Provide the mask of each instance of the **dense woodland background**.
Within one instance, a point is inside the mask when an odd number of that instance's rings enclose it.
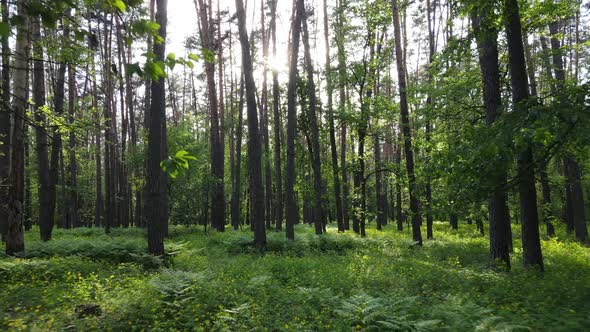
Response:
[[[297,272],[296,253],[332,260],[320,269],[339,269],[340,258],[367,265],[378,285],[367,286],[371,279],[356,281],[365,293],[353,295],[333,284],[326,290],[311,276],[303,277],[301,287],[309,287],[309,300],[320,316],[303,318],[293,329],[380,328],[384,330],[462,327],[449,316],[421,316],[412,310],[425,304],[435,308],[443,298],[472,313],[464,328],[519,329],[511,324],[524,319],[523,327],[577,329],[590,326],[588,302],[589,243],[586,219],[590,193],[589,163],[590,121],[590,2],[579,0],[472,0],[430,0],[292,1],[281,11],[278,0],[193,0],[197,21],[182,23],[197,32],[185,39],[182,50],[171,53],[167,39],[167,11],[178,3],[165,0],[1,0],[2,93],[0,109],[0,232],[8,256],[1,261],[0,274],[6,281],[33,278],[37,272],[70,263],[57,257],[78,255],[56,279],[63,283],[65,271],[79,271],[78,281],[99,280],[69,304],[80,318],[117,310],[111,301],[97,299],[108,277],[92,273],[95,260],[107,260],[113,276],[138,283],[142,269],[160,269],[148,283],[163,300],[180,301],[183,287],[209,279],[221,288],[225,266],[264,288],[268,279],[255,280],[258,269],[273,269],[266,260],[276,254],[286,276]],[[403,296],[419,296],[427,284],[436,298],[411,302],[404,317],[423,321],[389,321],[378,315],[370,319],[371,310],[389,310],[398,304],[382,301],[374,292],[390,290],[385,271],[396,277],[423,280],[420,286],[406,284]],[[238,329],[271,325],[265,321],[238,322],[241,314],[260,317],[252,307],[234,307],[223,320],[214,311],[229,308],[219,294],[209,296],[215,300],[197,327]],[[545,285],[532,317],[517,313],[511,323],[476,320],[509,308],[495,300],[512,292],[518,308],[541,285]],[[34,295],[26,293],[5,303],[4,328],[52,328],[30,324],[40,318],[30,310],[26,320],[17,313]],[[470,280],[489,297],[465,304],[466,286],[452,283],[449,273],[461,273],[476,267]],[[151,326],[171,319],[166,310],[155,307],[152,318],[140,317],[128,326]],[[120,322],[114,318],[75,327],[116,328]],[[263,311],[292,306],[276,297],[258,309]],[[550,307],[562,313],[572,325],[542,316]],[[571,303],[548,303],[562,291],[571,295]],[[369,272],[340,271],[344,281]],[[257,268],[238,265],[258,257],[263,260]],[[213,274],[197,276],[179,270],[198,271],[197,266]],[[572,284],[553,293],[549,282]],[[437,280],[449,288],[437,298]],[[494,295],[495,281],[509,286]],[[438,279],[421,279],[418,275],[441,273]],[[272,329],[288,329],[293,317]],[[365,308],[358,318],[341,316]],[[278,44],[276,35],[288,41],[287,48]],[[338,300],[349,307],[335,312]],[[394,264],[407,270],[387,271]],[[555,274],[542,281],[542,271]],[[513,276],[493,273],[512,270]],[[196,326],[170,325],[183,330]],[[63,318],[67,313],[47,310]]]

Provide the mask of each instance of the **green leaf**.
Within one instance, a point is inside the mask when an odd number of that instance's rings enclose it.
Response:
[[[110,5],[121,12],[125,12],[126,10],[126,4],[121,0],[109,0]]]
[[[203,48],[202,47],[201,52],[202,56],[204,60],[205,61],[211,63],[215,62],[215,54],[213,51]]]
[[[8,23],[6,22],[0,22],[0,36],[4,38],[4,37],[8,37],[10,33],[10,27]]]
[[[199,61],[200,57],[198,54],[190,53],[188,56],[188,58],[194,61]]]
[[[141,77],[143,76],[143,72],[139,64],[140,63],[134,63],[132,64],[126,64],[125,67],[125,71],[127,76],[133,76],[133,74],[136,74]]]

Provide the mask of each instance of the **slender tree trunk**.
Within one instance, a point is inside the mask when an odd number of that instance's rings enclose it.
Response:
[[[209,104],[211,145],[211,174],[214,182],[213,187],[211,211],[212,225],[217,231],[223,232],[225,228],[225,204],[223,178],[223,153],[221,144],[219,114],[219,108],[215,82],[215,62],[205,61],[204,65],[207,78],[207,87]],[[205,48],[212,51],[214,50],[214,42],[211,35],[211,29],[210,18],[207,14],[208,10],[203,0],[198,0],[198,5],[201,28],[201,41]]]
[[[575,230],[576,239],[582,243],[586,241],[588,237],[588,232],[586,226],[586,220],[583,194],[583,190],[581,182],[581,175],[580,166],[576,159],[568,152],[564,158],[564,171],[566,179],[566,192],[570,195],[566,195],[566,214],[568,218],[568,229]],[[559,22],[554,20],[549,26],[551,37],[551,46],[553,57],[553,64],[556,83],[557,103],[567,102],[562,99],[568,97],[562,96],[565,83],[565,73],[562,52],[560,42],[557,37]]]
[[[25,20],[17,28],[14,63],[15,67],[13,79],[14,96],[13,100],[14,120],[11,139],[12,149],[10,179],[10,186],[8,196],[6,243],[6,254],[9,256],[20,256],[24,255],[25,245],[24,241],[23,220],[24,186],[24,151],[25,125],[24,121],[25,117],[27,104],[28,78],[30,50],[29,29],[28,0],[18,2],[18,14]]]
[[[148,222],[148,250],[150,254],[158,256],[164,256],[164,238],[167,224],[166,207],[167,200],[162,197],[162,186],[165,185],[165,174],[160,167],[160,162],[164,157],[164,153],[163,149],[166,145],[166,137],[163,136],[162,123],[165,119],[165,81],[163,76],[151,82],[150,123],[148,135],[148,174],[147,178],[148,204],[147,218]],[[167,0],[156,0],[156,22],[160,25],[159,34],[164,40],[166,39],[167,17]],[[163,61],[165,58],[165,41],[161,43],[154,43],[153,48],[153,52],[155,55],[155,61]]]
[[[499,114],[501,106],[500,80],[497,38],[498,33],[495,27],[493,17],[491,17],[491,3],[487,2],[479,10],[472,13],[472,23],[475,34],[478,49],[480,68],[482,74],[483,96],[486,109],[486,122],[489,127],[495,122]],[[508,232],[510,225],[506,192],[502,189],[506,182],[507,172],[498,164],[498,171],[495,175],[497,186],[488,198],[488,203],[490,242],[490,258],[494,261],[498,260],[506,264],[506,268],[510,269],[509,245]]]
[[[272,177],[270,163],[270,148],[268,126],[268,69],[269,47],[269,38],[265,21],[266,16],[265,9],[265,0],[261,0],[261,22],[262,42],[263,60],[263,75],[261,97],[260,103],[261,117],[260,121],[262,138],[264,147],[264,171],[265,183],[264,187],[265,199],[265,224],[267,229],[270,229],[273,217],[272,206]]]
[[[543,271],[543,260],[540,243],[534,169],[534,164],[532,148],[529,143],[520,153],[518,157],[518,168],[520,203],[522,218],[522,231],[523,259],[525,265],[536,266]],[[512,92],[512,98],[516,111],[528,113],[526,103],[529,96],[528,92],[526,70],[519,8],[516,0],[504,0],[504,10],[506,30],[508,45]]]
[[[262,184],[261,145],[256,107],[256,89],[253,74],[253,66],[250,51],[250,47],[246,27],[246,17],[242,0],[235,0],[236,4],[240,42],[242,51],[242,66],[244,70],[244,74],[248,120],[248,131],[249,135],[248,148],[250,183],[250,195],[253,207],[251,213],[251,219],[255,226],[254,233],[254,243],[258,249],[264,250],[266,246],[266,233],[262,211],[264,211],[264,201]]]
[[[277,231],[281,231],[282,229],[284,205],[283,204],[282,174],[281,159],[281,131],[282,125],[280,107],[280,87],[278,79],[278,70],[274,67],[272,72],[273,86],[273,106],[274,128],[274,155],[275,181],[275,191],[274,206],[275,226]],[[273,56],[276,60],[277,55],[276,40],[276,9],[278,0],[273,0],[271,3],[271,20],[270,24],[273,52]]]
[[[334,190],[338,231],[343,232],[345,231],[342,207],[341,187],[338,163],[338,155],[336,145],[334,118],[333,101],[332,71],[331,64],[330,49],[329,26],[329,20],[327,8],[327,0],[323,0],[324,27],[325,55],[326,67],[325,71],[326,79],[327,101],[327,111],[329,126],[330,145],[332,166],[332,170],[334,181]]]
[[[10,185],[10,179],[12,163],[11,139],[12,129],[11,125],[13,117],[9,111],[9,107],[1,104],[0,111],[0,239],[5,243],[8,227],[8,208]],[[9,104],[11,95],[10,88],[10,60],[9,55],[11,53],[8,33],[2,36],[1,44],[2,48],[2,102]],[[2,14],[2,22],[6,24],[9,20],[9,9],[7,0],[2,0],[0,3]]]
[[[45,89],[45,69],[43,57],[43,48],[41,42],[40,18],[34,18],[32,24],[33,56],[35,60],[33,62],[34,67],[33,78],[33,101],[35,105],[36,135],[36,151],[38,162],[38,179],[39,187],[38,191],[39,199],[39,222],[41,240],[46,241],[50,240],[54,224],[54,213],[51,202],[52,197],[51,193],[52,187],[50,181],[50,166],[48,146],[49,146],[49,140],[46,127],[47,123],[46,116],[43,111],[43,107],[46,106]]]
[[[78,169],[76,155],[76,136],[74,131],[71,131],[69,135],[69,173],[70,173],[68,186],[70,191],[70,199],[69,208],[70,222],[72,227],[79,227],[78,214],[78,186],[77,175]],[[76,93],[75,68],[71,63],[68,67],[68,113],[70,126],[74,126],[76,115],[75,111]]]
[[[382,230],[382,227],[386,224],[387,214],[387,208],[385,204],[385,199],[383,196],[383,187],[382,172],[378,170],[380,170],[382,166],[381,147],[379,136],[375,134],[374,139],[374,153],[375,171],[376,169],[375,177],[376,207],[377,205],[376,214],[377,214],[376,223],[377,230]]]
[[[244,84],[243,73],[240,73],[240,94],[238,106],[238,123],[236,131],[236,156],[235,177],[234,181],[231,205],[232,223],[234,230],[238,230],[241,223],[240,221],[241,213],[240,209],[241,203],[240,195],[241,191],[241,179],[242,145],[243,116],[244,96]]]
[[[409,120],[406,85],[406,75],[405,64],[400,41],[401,41],[398,0],[393,0],[393,20],[395,40],[395,48],[398,76],[398,82],[400,96],[401,124],[404,141],[404,149],[409,183],[408,186],[410,198],[410,206],[412,221],[412,227],[413,239],[418,245],[422,245],[422,237],[420,229],[420,223],[421,219],[419,201],[417,196],[416,181],[414,170],[414,161],[411,136]]]
[[[346,67],[346,57],[344,45],[344,13],[344,0],[338,0],[336,35],[338,66],[339,101],[339,112],[344,112],[346,108],[346,84],[347,80]],[[349,203],[349,184],[346,166],[346,147],[347,127],[345,122],[341,121],[340,143],[341,147],[340,156],[340,165],[342,173],[342,189],[343,193],[342,198],[342,214],[344,230],[349,230],[349,213],[348,209]]]
[[[321,166],[318,121],[316,111],[316,95],[314,78],[313,67],[309,42],[309,36],[306,13],[302,20],[302,26],[305,64],[307,75],[309,106],[309,122],[311,134],[312,152],[313,156],[312,161],[313,172],[314,194],[313,206],[315,219],[314,218],[315,233],[319,235],[323,234],[323,228],[322,224],[325,218],[325,212],[323,208]],[[299,0],[298,5],[301,6],[298,10],[305,10],[304,4],[304,0]]]
[[[285,190],[286,235],[289,240],[294,240],[294,225],[300,222],[295,198],[294,187],[296,179],[295,164],[295,152],[296,120],[297,64],[299,50],[300,32],[303,12],[300,11],[299,0],[294,0],[295,5],[294,8],[295,12],[293,16],[293,21],[291,25],[291,33],[289,75],[287,93],[287,143]]]
[[[62,137],[59,128],[54,128],[52,132],[52,145],[49,174],[50,187],[51,189],[49,210],[54,212],[57,205],[56,188],[56,183],[63,183],[63,179],[59,176],[60,162],[60,155],[62,152]],[[53,100],[55,108],[55,115],[59,117],[63,116],[64,111],[65,89],[65,75],[67,66],[64,60],[60,59],[59,64],[54,92]],[[62,228],[67,228],[67,215],[64,215],[64,211],[61,207],[58,211],[58,226]],[[66,43],[69,39],[70,28],[68,23],[63,18],[62,22],[63,28],[63,37]],[[62,184],[62,196],[65,196],[64,192],[65,188]],[[65,200],[60,202],[62,205],[66,204]],[[69,16],[67,13],[65,17]]]
[[[430,85],[429,89],[434,89],[434,83],[432,70],[431,66],[433,61],[435,50],[435,37],[436,15],[436,0],[433,4],[430,0],[426,0],[427,8],[427,13],[429,49],[428,62],[429,69],[428,70],[428,80]],[[427,239],[433,239],[433,230],[432,203],[432,191],[430,179],[428,177],[425,184],[426,212]],[[432,127],[429,118],[431,117],[426,115],[427,122],[426,120],[425,131],[427,144],[430,142]],[[426,102],[430,111],[433,111],[433,100],[430,92],[429,91]],[[427,145],[426,153],[430,155],[430,149]]]
[[[402,193],[401,184],[402,180],[401,173],[401,132],[398,126],[398,132],[395,149],[395,162],[397,171],[396,178],[395,188],[396,194],[396,215],[397,231],[403,231],[402,201]]]

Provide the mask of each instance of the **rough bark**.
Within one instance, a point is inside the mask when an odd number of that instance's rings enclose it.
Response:
[[[282,182],[281,151],[281,131],[282,125],[280,107],[280,87],[278,79],[278,70],[274,67],[272,72],[273,88],[273,108],[274,130],[274,155],[275,181],[274,213],[275,225],[277,231],[282,230],[283,216],[284,206]],[[273,56],[276,60],[277,55],[276,40],[276,9],[278,0],[273,0],[271,3],[271,20],[270,24],[273,52]]]
[[[18,12],[24,19],[23,24],[17,27],[14,64],[15,66],[13,80],[14,96],[12,105],[14,112],[14,121],[11,140],[12,146],[10,182],[8,197],[6,243],[5,251],[8,256],[23,256],[25,248],[23,225],[24,181],[25,124],[24,121],[26,112],[27,102],[29,61],[30,53],[29,26],[29,17],[27,11],[28,1],[25,0],[18,3]]]
[[[543,271],[543,260],[540,243],[534,169],[534,164],[532,148],[529,142],[518,155],[518,169],[520,206],[522,218],[522,239],[524,264],[528,266],[535,266]],[[526,68],[519,8],[516,0],[504,0],[504,15],[509,54],[512,94],[512,101],[517,112],[528,112],[526,104],[529,96],[527,82]]]
[[[12,116],[8,105],[0,105],[0,239],[4,242],[7,234],[8,220],[8,209],[11,166],[12,168],[11,148]],[[11,53],[8,35],[3,35],[1,40],[2,54],[2,99],[3,103],[10,104],[10,63],[9,54]],[[6,0],[2,0],[0,3],[2,14],[2,22],[5,23],[9,21],[9,8]]]
[[[486,2],[479,12],[474,11],[471,18],[478,49],[479,63],[482,76],[483,96],[486,112],[486,123],[489,127],[495,122],[500,112],[501,104],[500,79],[497,38],[498,33],[490,16],[490,3]],[[504,263],[508,269],[510,268],[509,245],[508,233],[506,229],[510,227],[506,192],[502,188],[506,182],[507,172],[502,166],[498,165],[498,172],[493,175],[497,184],[488,198],[488,212],[490,239],[490,257],[494,262],[498,260]]]
[[[317,235],[323,234],[323,221],[325,217],[323,207],[321,165],[319,138],[318,119],[316,110],[317,100],[315,88],[314,73],[309,42],[309,35],[307,23],[307,16],[305,13],[302,22],[302,36],[304,48],[304,59],[307,76],[309,107],[309,122],[311,135],[312,155],[314,198],[312,204],[315,211],[314,215],[315,217],[314,221],[315,231]],[[304,10],[304,0],[298,0],[298,5],[301,6],[298,10]]]
[[[566,152],[564,159],[564,171],[566,179],[566,191],[569,195],[566,195],[566,213],[568,220],[568,229],[573,228],[577,240],[583,243],[587,240],[588,236],[586,225],[586,219],[580,166],[577,160],[571,154]],[[557,101],[561,102],[564,97],[562,95],[565,84],[565,74],[563,61],[563,57],[560,42],[557,37],[559,22],[554,20],[549,26],[551,37],[551,44],[553,64],[556,83]]]
[[[340,174],[338,166],[338,155],[336,143],[334,119],[333,100],[332,71],[331,64],[330,49],[329,26],[329,20],[327,8],[327,0],[323,0],[324,27],[325,57],[325,69],[327,98],[327,111],[329,126],[330,149],[331,153],[332,170],[334,181],[334,191],[336,210],[337,223],[339,232],[344,232],[345,230],[343,218],[342,203],[341,191]]]
[[[167,221],[166,211],[167,209],[165,205],[167,202],[162,196],[162,186],[165,185],[165,174],[160,167],[160,162],[164,156],[165,137],[163,137],[162,123],[165,119],[165,81],[163,76],[157,79],[153,79],[151,83],[150,122],[148,137],[148,162],[147,175],[148,209],[147,213],[148,227],[148,252],[153,255],[158,256],[164,256],[164,239]],[[159,34],[164,40],[166,39],[167,11],[167,0],[156,0],[156,22],[160,25]],[[165,42],[153,44],[153,51],[156,61],[163,61],[165,58]]]
[[[303,13],[299,10],[298,0],[294,0],[297,5],[293,6],[295,11],[291,28],[290,56],[289,73],[287,92],[287,138],[286,143],[287,147],[286,162],[285,193],[286,234],[287,239],[294,240],[294,225],[298,223],[299,217],[295,199],[294,187],[296,178],[295,167],[295,147],[296,125],[296,96],[297,62],[299,49],[301,22]]]
[[[46,105],[45,74],[45,69],[43,57],[43,48],[41,44],[41,30],[39,18],[34,18],[32,25],[33,55],[34,59],[33,64],[33,96],[35,120],[36,144],[36,151],[38,166],[38,179],[39,187],[38,191],[39,205],[39,218],[38,222],[40,229],[40,235],[42,241],[50,241],[54,224],[54,212],[51,206],[51,190],[55,191],[55,186],[51,186],[50,180],[49,141],[47,130],[47,120],[42,108]]]
[[[207,81],[207,88],[209,104],[210,126],[210,130],[211,174],[214,182],[213,185],[211,212],[211,220],[212,226],[218,231],[223,232],[225,228],[225,203],[223,177],[223,153],[221,144],[219,110],[218,98],[216,90],[215,77],[215,62],[204,61],[204,64]],[[207,13],[208,11],[206,6],[204,0],[198,0],[198,4],[200,20],[201,42],[204,48],[214,52],[214,41],[211,35],[211,29],[210,18]]]
[[[408,185],[410,200],[410,207],[412,222],[412,231],[413,239],[418,245],[422,245],[422,237],[420,229],[420,224],[421,218],[419,202],[417,195],[415,174],[414,169],[414,159],[412,145],[407,98],[406,83],[406,74],[405,63],[402,51],[398,0],[393,0],[393,19],[395,42],[395,49],[398,77],[398,84],[400,96],[401,127],[404,141],[404,150],[406,161],[406,167],[408,175]]]
[[[248,147],[250,187],[250,197],[252,202],[251,217],[251,222],[255,225],[254,230],[254,242],[256,247],[261,250],[265,249],[266,245],[266,233],[263,216],[264,206],[264,201],[262,183],[262,174],[261,155],[262,149],[259,131],[258,119],[256,103],[256,89],[253,74],[253,66],[250,51],[250,46],[246,26],[246,17],[242,0],[235,0],[237,13],[239,33],[239,37],[242,51],[242,66],[244,70],[244,74],[248,120]]]

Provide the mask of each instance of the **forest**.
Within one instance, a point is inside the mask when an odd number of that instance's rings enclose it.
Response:
[[[590,203],[590,0],[0,0],[0,235],[5,251],[0,256],[0,330],[18,331],[590,331],[590,240],[586,221]]]

